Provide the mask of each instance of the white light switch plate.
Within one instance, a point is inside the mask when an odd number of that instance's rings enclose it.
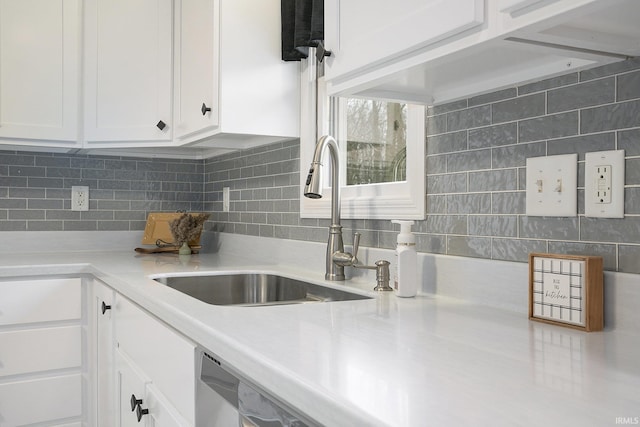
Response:
[[[624,150],[605,151],[586,153],[585,158],[585,216],[589,217],[612,218],[624,218],[624,190],[625,168],[625,154]]]
[[[230,208],[230,187],[223,187],[223,212],[229,212]]]
[[[562,155],[530,158],[526,160],[526,215],[533,216],[548,216],[571,217],[577,216],[577,154]]]

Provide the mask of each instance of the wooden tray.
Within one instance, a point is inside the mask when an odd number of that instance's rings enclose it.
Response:
[[[171,233],[169,223],[172,221],[177,219],[183,215],[183,213],[176,213],[163,212],[159,213],[150,213],[148,217],[142,241],[142,245],[156,245],[156,242],[161,241],[170,244],[175,242]],[[200,245],[200,235],[199,235],[188,243],[191,247]],[[192,214],[199,214],[197,213],[189,213]]]

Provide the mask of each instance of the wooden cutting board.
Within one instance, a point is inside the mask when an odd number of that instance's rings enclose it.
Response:
[[[183,215],[183,213],[163,212],[158,213],[150,213],[148,216],[142,241],[142,245],[155,245],[159,240],[166,243],[175,243],[171,233],[169,223],[172,221],[177,219]],[[189,242],[189,246],[200,246],[200,234],[198,237]]]

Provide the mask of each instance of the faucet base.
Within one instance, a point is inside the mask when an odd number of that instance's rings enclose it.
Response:
[[[345,281],[346,279],[346,278],[344,274],[341,275],[337,274],[331,274],[327,273],[326,275],[325,273],[325,280],[336,281]]]
[[[342,236],[342,226],[337,224],[332,224],[329,228],[329,235],[326,254],[326,264],[325,279],[333,281],[345,281],[344,266],[336,264],[333,258],[334,254],[338,252],[340,253],[344,251],[344,246]]]

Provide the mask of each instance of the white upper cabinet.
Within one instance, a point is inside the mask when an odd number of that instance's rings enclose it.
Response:
[[[325,62],[328,95],[353,96],[430,104],[438,104],[540,79],[609,63],[640,54],[640,27],[636,22],[640,12],[640,3],[636,0],[475,0],[433,1],[403,0],[398,2],[330,0],[325,3],[325,29],[326,48],[334,53]]]
[[[211,148],[237,149],[281,139],[299,136],[299,80],[297,63],[286,63],[280,60],[280,2],[276,0],[144,0],[134,2],[127,0],[86,0],[85,13],[86,60],[85,73],[85,136],[87,148],[169,147],[195,144],[204,150]]]
[[[84,130],[87,143],[122,141],[170,141],[172,137],[172,32],[173,1],[169,0],[85,0],[85,126]]]
[[[500,0],[500,11],[515,14],[522,12],[526,12],[527,8],[534,8],[538,7],[554,2],[561,1],[559,0]]]
[[[219,97],[217,101],[219,110],[219,132],[223,138],[225,134],[259,135],[281,137],[299,137],[300,94],[299,62],[285,62],[281,60],[281,24],[279,0],[213,0],[220,10],[217,22],[219,38],[218,51],[218,65]]]
[[[559,46],[580,50],[588,50],[602,55],[621,58],[640,55],[640,27],[637,22],[640,15],[640,3],[636,0],[502,0],[500,12],[504,31],[510,32],[508,37],[515,37],[550,47]]]
[[[80,34],[79,0],[0,0],[0,139],[4,143],[23,145],[39,144],[53,147],[77,145],[78,123],[79,72],[80,68],[79,56]]]
[[[83,148],[97,153],[116,154],[112,149],[119,149],[122,154],[146,153],[145,149],[153,146],[155,154],[207,156],[217,154],[215,150],[235,150],[299,136],[299,64],[281,61],[280,0],[57,0],[0,0],[0,144],[7,146],[27,145],[65,149]],[[188,150],[177,151],[180,146],[189,146]]]
[[[219,110],[217,101],[218,97],[217,66],[217,50],[218,36],[215,24],[217,17],[217,11],[213,0],[176,0],[175,7],[175,42],[176,46],[175,61],[175,135],[179,138],[186,138],[212,129],[218,125]]]
[[[402,0],[390,2],[386,0],[327,0],[325,4],[325,32],[326,46],[334,53],[334,57],[327,59],[330,65],[326,70],[326,78],[331,81],[337,81],[359,72],[367,72],[371,66],[384,66],[399,58],[429,46],[482,24],[484,20],[484,0]]]

